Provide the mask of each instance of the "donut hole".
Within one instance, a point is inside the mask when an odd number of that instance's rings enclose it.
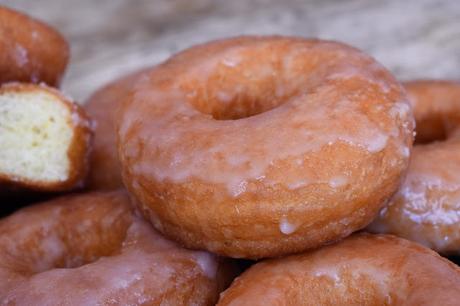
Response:
[[[285,103],[287,99],[274,98],[274,96],[269,93],[264,94],[267,96],[261,96],[257,97],[247,92],[243,93],[237,93],[229,99],[222,97],[225,93],[217,91],[213,100],[204,103],[205,100],[195,100],[194,106],[203,113],[211,115],[216,120],[235,120],[247,118],[264,113],[277,107]]]
[[[39,263],[34,269],[33,273],[38,273],[53,269],[72,269],[81,267],[85,265],[93,263],[104,257],[110,257],[119,254],[122,248],[125,235],[121,232],[117,239],[109,241],[103,241],[102,236],[98,239],[93,240],[91,244],[81,248],[76,248],[65,243],[63,246],[67,249],[64,255],[47,262]],[[46,245],[51,254],[56,251],[59,252],[59,243],[57,240],[55,246],[52,241],[50,245]],[[46,238],[48,243],[50,238]],[[66,241],[65,238],[60,241]]]
[[[426,144],[438,141],[445,141],[455,133],[460,124],[460,114],[459,110],[460,96],[460,84],[457,82],[445,81],[428,80],[424,81],[418,81],[408,82],[404,84],[408,92],[413,107],[416,124],[416,131],[415,144]]]
[[[289,88],[283,84],[276,85],[276,80],[270,78],[253,80],[249,82],[243,82],[239,81],[235,83],[224,82],[216,80],[219,77],[215,76],[203,86],[196,86],[197,95],[190,99],[190,103],[200,112],[211,115],[216,120],[236,120],[251,117],[269,111],[278,107],[286,102],[297,93],[297,90],[288,90],[287,92],[283,91]]]
[[[447,140],[450,130],[443,119],[438,117],[430,118],[423,120],[417,120],[416,125],[416,134],[414,143],[418,145],[419,144],[427,144],[438,141],[443,141]]]
[[[455,114],[433,114],[433,116],[428,117],[421,119],[416,120],[416,134],[414,142],[416,145],[423,144],[427,144],[435,142],[440,142],[445,141],[452,137],[458,137],[459,133],[460,121],[460,117]]]
[[[306,48],[301,51],[290,48],[282,43],[268,45],[262,44],[254,44],[249,48],[239,48],[230,50],[210,59],[203,64],[197,65],[177,77],[178,87],[185,93],[189,103],[197,110],[205,114],[211,115],[215,120],[238,120],[258,115],[281,106],[297,95],[308,92],[326,81],[327,69],[319,68],[319,63],[330,63],[325,66],[334,65],[336,55],[329,52],[326,52],[312,62],[310,50]]]

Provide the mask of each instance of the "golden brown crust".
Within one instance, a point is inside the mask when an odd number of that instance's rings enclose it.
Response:
[[[218,305],[357,305],[457,305],[460,298],[460,269],[452,263],[432,251],[417,244],[393,236],[362,234],[355,234],[336,244],[303,254],[284,258],[263,261],[253,266],[234,281],[230,287],[222,294]]]
[[[43,82],[51,86],[58,86],[68,63],[70,50],[66,40],[55,30],[49,26],[26,15],[7,8],[0,6],[0,84],[11,81],[40,83]]]
[[[88,163],[90,152],[93,132],[91,126],[91,121],[85,112],[83,108],[64,95],[56,89],[43,85],[38,85],[23,83],[8,83],[0,86],[0,95],[8,93],[22,93],[45,92],[55,97],[63,105],[69,110],[70,116],[68,120],[69,127],[73,129],[73,136],[67,152],[70,166],[68,174],[65,180],[50,182],[32,180],[0,173],[0,181],[3,186],[10,190],[21,189],[23,188],[35,191],[48,192],[57,192],[70,190],[83,187],[88,170]]]
[[[421,243],[443,254],[459,254],[460,250],[460,175],[460,82],[436,80],[424,80],[405,83],[407,89],[413,105],[416,124],[416,145],[413,150],[407,175],[399,190],[368,229],[374,232],[392,234]]]
[[[159,235],[153,228],[134,214],[127,193],[123,191],[74,195],[59,198],[23,209],[0,221],[0,305],[76,305],[99,304],[134,305],[214,305],[220,291],[227,287],[234,273],[228,273],[232,263],[208,253],[183,249]]]
[[[407,164],[412,141],[412,118],[404,90],[388,72],[371,58],[355,49],[338,43],[287,37],[253,37],[249,36],[212,42],[188,49],[147,73],[137,85],[135,94],[122,105],[118,123],[119,149],[125,185],[138,198],[141,211],[162,233],[190,248],[205,249],[227,256],[253,258],[280,256],[313,248],[344,237],[368,224],[383,204],[396,190]]]
[[[95,92],[84,104],[84,108],[94,121],[96,125],[94,139],[94,144],[90,160],[90,169],[87,186],[90,190],[111,190],[123,187],[121,173],[121,169],[118,158],[116,143],[115,120],[115,113],[121,102],[130,96],[134,85],[137,79],[142,75],[142,71],[123,77],[112,82]]]

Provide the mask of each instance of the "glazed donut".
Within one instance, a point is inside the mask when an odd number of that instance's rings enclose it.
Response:
[[[121,175],[121,168],[119,163],[116,145],[116,137],[114,116],[120,102],[131,94],[132,88],[142,73],[137,72],[112,82],[95,92],[84,105],[84,108],[94,121],[96,126],[95,131],[93,149],[90,160],[90,169],[87,187],[92,190],[113,190],[123,187]]]
[[[69,58],[69,47],[65,39],[55,30],[49,26],[24,14],[15,11],[2,6],[0,6],[0,84],[11,81],[30,82],[37,83],[44,82],[51,86],[58,86],[66,68]]]
[[[378,217],[368,229],[373,232],[394,234],[423,244],[439,252],[446,254],[460,254],[460,107],[460,83],[444,81],[416,81],[405,84],[413,103],[414,113],[417,125],[417,131],[416,142],[423,143],[415,146],[413,151],[407,176],[399,190],[386,207],[382,209]]]
[[[122,191],[94,193],[63,197],[49,202],[26,208],[0,221],[0,305],[161,305],[214,305],[218,297],[219,291],[228,284],[231,273],[229,264],[209,253],[183,249],[159,235],[149,224],[133,214],[127,194]]]
[[[455,265],[434,252],[415,243],[392,236],[383,235],[355,234],[339,243],[307,253],[283,258],[263,261],[253,266],[234,281],[230,287],[222,295],[217,306],[234,305],[399,305],[458,305],[460,298],[460,269]]]
[[[386,199],[394,193],[407,166],[412,142],[413,119],[405,92],[393,76],[373,59],[357,50],[340,43],[299,38],[249,36],[211,42],[185,50],[144,75],[136,84],[133,96],[122,103],[117,121],[119,153],[125,185],[138,198],[140,210],[160,232],[190,248],[204,249],[223,255],[240,258],[256,258],[278,256],[317,247],[346,236],[370,223]]]
[[[69,190],[83,186],[87,173],[92,134],[91,122],[82,108],[76,103],[58,91],[45,85],[39,85],[20,83],[8,83],[0,86],[0,186],[11,190],[17,187],[40,191],[53,192]]]

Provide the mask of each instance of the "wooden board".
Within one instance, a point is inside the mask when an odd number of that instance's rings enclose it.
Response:
[[[419,0],[405,1],[398,0],[380,1],[361,0],[343,1],[260,0],[254,1],[234,0],[34,0],[0,0],[1,4],[19,9],[44,20],[60,29],[72,44],[72,60],[64,85],[65,90],[81,101],[97,88],[115,77],[137,69],[158,63],[168,57],[172,53],[194,44],[212,39],[243,34],[288,34],[337,40],[349,43],[370,53],[402,79],[419,78],[460,78],[460,1],[455,0],[449,1]]]

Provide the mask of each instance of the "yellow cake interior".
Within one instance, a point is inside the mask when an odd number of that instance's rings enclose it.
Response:
[[[68,157],[68,149],[73,137],[73,131],[71,122],[72,118],[71,110],[55,96],[43,91],[33,90],[29,92],[7,92],[0,95],[0,173],[5,174],[19,180],[51,182],[65,181],[68,177],[70,164]]]

